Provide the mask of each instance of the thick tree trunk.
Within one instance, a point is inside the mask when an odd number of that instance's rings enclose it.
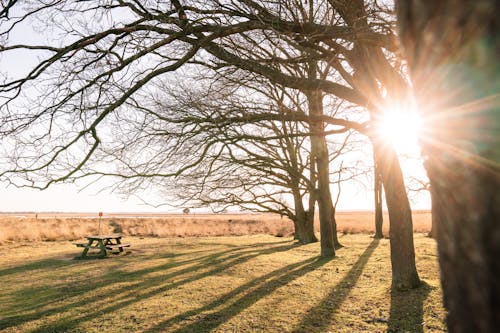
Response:
[[[309,191],[308,210],[306,211],[306,215],[308,222],[314,226],[315,213],[316,199],[317,195],[316,186],[317,182],[316,169],[316,163],[315,158],[312,152],[312,148],[311,146],[310,159],[310,181],[311,187]]]
[[[431,229],[428,234],[427,236],[431,238],[436,238],[436,232],[437,228],[436,226],[437,222],[435,218],[432,218],[431,221]]]
[[[335,248],[333,238],[333,230],[331,220],[332,213],[331,208],[330,178],[329,171],[329,157],[324,130],[324,126],[323,122],[314,119],[310,121],[311,156],[314,161],[313,163],[311,159],[311,164],[316,166],[317,188],[317,193],[315,193],[315,197],[318,203],[320,226],[321,257],[335,257]],[[309,115],[314,116],[319,116],[323,115],[323,98],[321,90],[313,90],[306,93],[308,103]],[[317,76],[317,62],[313,60],[309,63],[308,74],[309,79],[315,79]]]
[[[422,150],[427,160],[425,165],[430,181],[433,215],[435,221],[445,307],[448,311],[447,324],[450,332],[498,332],[500,325],[500,106],[498,98],[500,91],[500,67],[498,60],[500,41],[498,34],[500,30],[500,3],[495,0],[472,1],[468,0],[417,1],[411,0],[398,2],[398,17],[402,44],[409,64],[417,98],[424,121],[431,119],[426,132],[426,137],[421,138]]]
[[[405,289],[417,287],[420,283],[415,265],[411,211],[404,184],[401,168],[395,152],[391,146],[383,150],[384,142],[374,135],[371,138],[375,147],[377,162],[379,166],[389,214],[391,255],[393,287],[397,289]],[[380,115],[381,110],[385,101],[390,100],[396,101],[407,94],[407,86],[406,82],[388,61],[381,47],[373,43],[359,39],[354,42],[352,47],[350,64],[354,70],[353,83],[357,89],[363,92],[371,101],[371,119],[377,119]],[[338,11],[348,25],[359,31],[366,31],[372,29],[368,19],[369,15],[365,9],[366,1],[359,0],[351,1],[339,1]],[[380,94],[382,84],[385,88],[386,96]]]
[[[318,146],[317,162],[318,170],[318,197],[317,197],[319,212],[320,225],[321,257],[335,257],[335,250],[333,238],[333,230],[331,220],[332,215],[330,198],[329,194],[330,190],[329,186],[329,182],[328,161],[329,163],[328,155],[325,149],[326,145],[319,141]]]
[[[383,187],[379,167],[376,161],[375,152],[374,153],[374,192],[375,214],[375,233],[374,238],[383,238],[383,233],[382,229],[383,225],[383,210],[382,193]]]
[[[305,211],[301,196],[297,187],[294,193],[295,219],[294,223],[296,227],[295,232],[297,238],[300,243],[305,244],[313,243],[318,241],[314,233],[314,227],[313,220],[309,219],[307,212]]]
[[[329,175],[329,159],[324,130],[324,126],[322,121],[314,120],[310,122],[311,138],[311,151],[314,158],[317,170],[317,176],[318,192],[316,196],[318,204],[320,224],[320,233],[321,257],[335,257],[335,248],[333,238],[333,230],[331,220],[332,213],[331,208],[330,180]],[[322,115],[322,96],[320,91],[312,91],[307,94],[308,99],[309,113],[312,115]]]
[[[376,147],[377,164],[379,165],[388,210],[390,230],[390,241],[392,272],[392,285],[394,289],[402,290],[414,288],[419,286],[420,282],[416,268],[415,261],[412,218],[411,211],[405,188],[403,176],[399,162],[395,151],[392,147],[381,142],[377,142]]]
[[[442,283],[445,305],[448,310],[448,325],[450,332],[498,332],[500,325],[500,198],[499,192],[500,186],[499,176],[490,170],[469,170],[459,161],[442,161],[430,160],[427,165],[428,175],[434,179],[431,189],[433,204],[433,219],[438,219],[436,236],[438,243],[440,267],[442,274]]]
[[[296,218],[292,220],[294,224],[294,231],[293,238],[294,240],[298,240],[300,243],[300,236],[302,232],[298,229],[300,228],[298,223],[296,219]]]

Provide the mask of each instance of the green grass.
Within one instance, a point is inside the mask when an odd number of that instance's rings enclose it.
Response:
[[[425,284],[419,289],[407,292],[390,292],[389,240],[376,241],[365,235],[346,235],[340,238],[345,247],[337,251],[337,257],[331,260],[318,259],[319,243],[297,247],[291,239],[260,235],[244,237],[145,239],[127,237],[126,241],[132,243],[132,254],[92,260],[72,260],[81,251],[69,242],[39,242],[30,247],[27,243],[0,245],[0,277],[2,284],[0,295],[0,331],[5,332],[303,332],[441,332],[445,329],[435,245],[434,240],[416,234],[415,241],[419,273]]]

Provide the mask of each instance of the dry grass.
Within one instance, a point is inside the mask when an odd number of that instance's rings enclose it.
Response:
[[[0,244],[0,275],[3,290],[0,294],[0,331],[8,333],[19,332],[165,332],[409,332],[444,332],[444,311],[442,307],[435,242],[421,234],[415,236],[417,266],[425,284],[419,289],[407,292],[391,292],[389,244],[388,239],[374,240],[364,234],[341,236],[344,246],[333,260],[318,260],[319,243],[302,246],[295,245],[291,238],[280,238],[264,235],[239,237],[173,238],[145,238],[127,237],[126,241],[132,243],[132,254],[100,260],[71,260],[80,250],[67,241]]]
[[[374,233],[374,214],[367,212],[337,212],[336,217],[339,232],[346,233]],[[413,219],[413,228],[415,233],[428,233],[431,228],[431,215],[430,211],[414,211],[412,215]],[[387,212],[383,216],[384,223],[383,224],[383,232],[387,235],[389,231],[389,218]]]
[[[101,233],[122,233],[127,236],[170,237],[213,236],[234,236],[243,235],[266,234],[277,236],[290,236],[293,231],[293,225],[290,220],[274,215],[267,214],[181,215],[172,214],[159,217],[129,217],[123,216],[113,217],[103,217],[101,225]],[[64,216],[52,216],[44,215],[36,219],[32,216],[23,217],[7,216],[0,218],[0,244],[11,241],[42,241],[73,240],[83,238],[84,236],[97,233],[98,223],[98,218],[80,217],[72,217],[69,213]],[[374,218],[372,213],[366,212],[338,212],[337,216],[338,232],[349,234],[354,233],[374,233]],[[414,232],[429,232],[430,224],[430,212],[414,212]],[[384,232],[388,233],[388,216],[384,215]],[[320,229],[316,220],[316,230]]]

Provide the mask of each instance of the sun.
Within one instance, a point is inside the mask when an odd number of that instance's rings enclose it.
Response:
[[[389,109],[378,119],[377,132],[386,141],[392,144],[398,153],[403,154],[412,154],[419,151],[418,138],[421,126],[421,121],[417,112],[413,111],[393,109]]]

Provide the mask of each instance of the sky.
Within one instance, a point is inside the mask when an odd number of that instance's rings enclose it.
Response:
[[[20,189],[0,183],[0,212],[106,212],[111,213],[126,212],[135,213],[144,212],[165,213],[182,211],[182,207],[177,208],[165,205],[156,206],[162,202],[160,197],[139,198],[135,196],[128,198],[123,197],[105,190],[101,191],[102,182],[100,187],[82,189],[73,184],[60,184],[54,185],[43,191],[36,189],[24,188]],[[338,211],[361,210],[373,210],[373,193],[368,186],[357,183],[351,183],[343,185],[340,199],[337,207]],[[413,209],[430,209],[430,202],[428,193],[422,192],[416,198],[414,193],[410,193],[410,202]]]
[[[4,184],[0,189],[0,211],[5,212],[107,212],[167,212],[180,211],[169,207],[162,207],[156,208],[150,205],[147,205],[140,200],[134,197],[127,199],[115,194],[104,191],[100,192],[96,189],[88,189],[82,190],[73,184],[63,184],[59,185],[55,185],[46,190],[31,189],[27,188],[20,189],[11,186],[7,187]]]
[[[179,212],[183,208],[173,208],[168,206],[156,207],[151,205],[147,205],[140,200],[134,197],[127,199],[111,193],[97,193],[97,191],[87,190],[79,191],[75,185],[72,184],[56,185],[46,190],[41,191],[36,189],[21,189],[10,187],[2,187],[0,190],[0,211],[6,212],[102,212]],[[352,187],[346,188],[344,196],[339,204],[339,210],[366,209],[372,209],[371,195],[365,191],[358,191]]]
[[[116,194],[106,191],[98,192],[106,184],[100,184],[96,187],[82,190],[74,184],[53,185],[48,189],[43,191],[26,188],[20,189],[0,183],[0,212],[7,212],[96,212],[100,211],[107,212],[168,212],[181,211],[183,208],[174,208],[170,206],[164,206],[156,207],[152,205],[148,205],[136,197],[124,198]],[[338,206],[338,210],[373,210],[373,196],[370,184],[349,183],[344,185]],[[6,72],[14,76],[22,75],[38,60],[35,54],[31,56],[29,54],[12,52],[7,55],[0,56],[0,72]],[[40,41],[41,36],[25,26],[22,30],[15,31],[12,37],[25,43]],[[429,197],[425,192],[418,197],[411,196],[413,209],[430,209]],[[422,174],[422,166],[417,162],[411,161],[403,165],[405,174]],[[154,205],[162,202],[161,198],[155,197],[142,198]]]

